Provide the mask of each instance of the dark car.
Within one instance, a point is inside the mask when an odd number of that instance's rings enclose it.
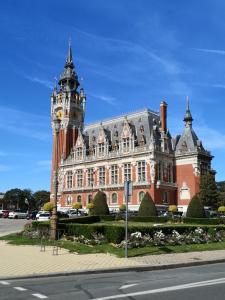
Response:
[[[32,219],[33,220],[37,219],[36,218],[37,211],[31,211],[33,212],[28,213],[27,218],[27,220]]]
[[[69,218],[69,215],[66,213],[61,211],[57,211],[57,214],[58,218]]]
[[[8,218],[9,212],[11,211],[7,210],[3,210],[2,213],[2,218]]]

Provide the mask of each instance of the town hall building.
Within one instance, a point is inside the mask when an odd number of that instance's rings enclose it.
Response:
[[[106,194],[109,208],[116,209],[125,202],[124,195],[124,180],[131,180],[133,184],[133,193],[129,205],[130,209],[138,209],[145,192],[149,192],[155,203],[161,205],[175,204],[185,208],[191,199],[199,190],[200,176],[210,170],[212,157],[204,148],[193,129],[192,124],[193,120],[188,102],[184,118],[184,128],[182,134],[175,137],[171,136],[167,126],[167,104],[163,100],[160,104],[160,113],[147,109],[131,113],[85,126],[84,120],[86,100],[84,89],[78,87],[80,86],[73,62],[71,46],[69,46],[68,54],[64,68],[57,86],[55,87],[51,97],[51,116],[53,132],[53,146],[51,192],[51,199],[54,199],[55,183],[55,174],[57,174],[58,208],[70,208],[73,203],[80,202],[84,208],[90,203],[99,189]]]

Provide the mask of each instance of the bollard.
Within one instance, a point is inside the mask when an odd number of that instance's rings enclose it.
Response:
[[[43,242],[43,236],[41,239],[41,247],[40,252],[45,252],[45,244]]]

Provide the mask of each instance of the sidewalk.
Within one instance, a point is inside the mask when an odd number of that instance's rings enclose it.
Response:
[[[84,273],[117,271],[118,272],[132,270],[149,270],[170,268],[197,265],[208,263],[225,262],[225,250],[209,251],[172,254],[152,255],[130,258],[118,258],[113,255],[107,254],[89,254],[81,255],[70,253],[64,249],[59,250],[58,255],[52,255],[53,251],[53,247],[46,247],[45,252],[40,252],[41,248],[38,246],[17,246],[9,245],[4,241],[0,241],[0,279],[13,278],[23,277],[21,278],[31,277],[63,275],[79,273]]]

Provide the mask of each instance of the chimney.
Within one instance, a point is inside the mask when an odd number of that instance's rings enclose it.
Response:
[[[164,101],[163,100],[160,104],[160,115],[161,127],[161,131],[165,133],[166,133],[167,129],[167,103]]]

